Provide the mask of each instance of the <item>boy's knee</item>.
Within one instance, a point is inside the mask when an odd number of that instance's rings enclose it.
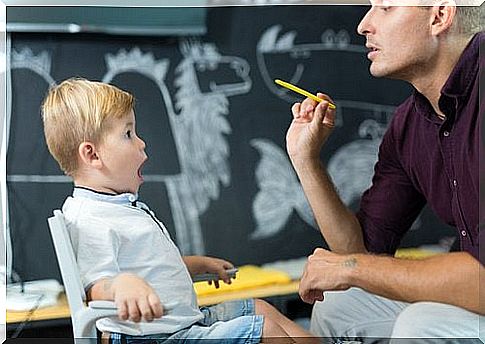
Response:
[[[263,329],[263,333],[262,334],[263,338],[282,337],[288,337],[288,335],[280,325],[275,321],[269,317],[264,317]]]
[[[256,314],[265,315],[267,316],[276,313],[274,312],[278,312],[274,306],[273,306],[267,302],[261,299],[256,299],[254,300],[255,308],[255,312]]]

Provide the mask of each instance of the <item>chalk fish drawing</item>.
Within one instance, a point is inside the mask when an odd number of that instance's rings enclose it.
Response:
[[[337,106],[337,116],[336,127],[343,127],[345,115],[351,113],[354,118],[364,111],[367,115],[359,125],[358,134],[360,138],[338,148],[328,161],[327,169],[344,203],[348,206],[359,200],[362,194],[370,185],[379,145],[386,127],[394,111],[394,106],[341,99],[334,99]],[[286,154],[279,146],[265,139],[253,139],[250,144],[258,150],[261,156],[255,175],[259,191],[253,201],[253,215],[256,221],[256,229],[252,234],[253,239],[270,237],[280,232],[284,227],[293,210],[308,224],[317,228],[311,209]],[[321,42],[315,43],[295,44],[296,31],[291,31],[281,34],[282,25],[273,25],[264,31],[256,47],[256,53],[259,70],[268,89],[274,94],[289,103],[301,101],[301,97],[296,96],[289,90],[276,86],[273,80],[282,76],[272,75],[268,67],[272,64],[266,61],[278,57],[285,57],[286,72],[285,79],[292,83],[298,84],[305,70],[305,61],[311,57],[312,53],[324,51],[341,51],[350,53],[365,54],[366,50],[365,46],[350,44],[350,34],[344,30],[336,32],[332,29],[325,30],[321,36]],[[413,228],[419,227],[419,221],[414,224]]]

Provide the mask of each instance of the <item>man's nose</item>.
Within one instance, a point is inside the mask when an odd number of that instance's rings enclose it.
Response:
[[[366,35],[369,33],[371,33],[371,13],[372,9],[370,9],[362,19],[357,28],[357,32],[361,35]]]

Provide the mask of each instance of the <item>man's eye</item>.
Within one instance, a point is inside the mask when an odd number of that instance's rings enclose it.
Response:
[[[390,10],[391,6],[383,6],[379,7],[385,12],[388,12],[386,11]]]

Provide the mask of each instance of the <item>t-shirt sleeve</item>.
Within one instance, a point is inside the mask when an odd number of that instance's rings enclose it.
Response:
[[[363,231],[364,242],[368,251],[376,253],[394,254],[400,243],[402,238],[419,214],[425,204],[425,198],[415,187],[401,164],[398,154],[397,145],[400,143],[396,141],[392,124],[386,132],[379,148],[378,161],[374,168],[374,174],[371,187],[365,191],[361,199],[360,208],[356,215]]]
[[[101,220],[90,218],[84,218],[69,226],[68,226],[72,241],[83,286],[86,291],[97,281],[102,278],[113,277],[119,274],[120,270],[117,262],[117,258],[120,244],[119,238],[115,230]]]

